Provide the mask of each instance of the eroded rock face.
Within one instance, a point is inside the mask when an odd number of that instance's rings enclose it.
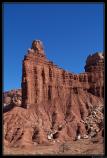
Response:
[[[74,140],[77,138],[86,138],[88,134],[90,137],[93,133],[89,131],[91,126],[96,128],[95,132],[96,134],[101,131],[103,127],[100,127],[100,125],[103,121],[103,112],[95,111],[94,112],[98,113],[99,119],[99,124],[97,123],[97,119],[94,118],[93,109],[97,109],[103,107],[104,85],[104,55],[97,53],[88,57],[86,61],[85,72],[80,74],[73,74],[64,70],[56,65],[51,61],[47,59],[44,51],[42,42],[38,40],[37,41],[33,41],[31,49],[29,49],[27,55],[26,54],[23,61],[22,84],[22,102],[21,107],[17,107],[10,111],[4,114],[4,128],[5,130],[4,135],[6,140],[11,144],[15,144],[17,143],[26,145],[31,144],[34,142],[42,144],[43,143],[50,142],[53,140],[58,140],[62,142],[66,140]],[[16,128],[16,122],[13,118],[20,122]],[[90,124],[89,128],[86,124]]]
[[[98,53],[98,52],[92,55],[89,55],[86,61],[85,71],[88,72],[88,78],[90,85],[90,89],[89,87],[88,92],[90,92],[95,95],[100,97],[104,97],[104,54],[102,53]]]

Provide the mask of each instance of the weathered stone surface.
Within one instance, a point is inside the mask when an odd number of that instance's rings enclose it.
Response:
[[[64,70],[60,68],[52,62],[47,59],[44,51],[42,42],[38,40],[37,41],[33,41],[31,49],[28,50],[28,54],[24,58],[23,62],[22,83],[22,102],[21,107],[17,107],[6,113],[4,115],[5,139],[10,143],[15,143],[19,141],[22,144],[30,143],[34,142],[39,143],[46,143],[49,141],[60,140],[58,141],[63,142],[66,140],[74,140],[77,138],[86,138],[88,135],[94,137],[93,131],[96,134],[101,131],[103,127],[100,126],[103,121],[103,111],[99,112],[101,111],[97,108],[103,107],[104,85],[104,55],[97,53],[87,58],[85,69],[86,72],[79,74],[73,74]],[[89,132],[90,126],[95,129]],[[97,124],[99,119],[99,125]]]
[[[5,112],[12,109],[13,107],[17,106],[21,106],[22,98],[22,94],[21,89],[16,89],[18,90],[14,90],[8,91],[3,93],[3,111]]]

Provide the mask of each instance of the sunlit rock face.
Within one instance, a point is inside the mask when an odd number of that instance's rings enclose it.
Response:
[[[98,134],[104,128],[101,126],[94,122],[97,121],[100,125],[103,121],[103,107],[104,85],[104,55],[101,53],[96,53],[88,57],[86,61],[85,72],[78,74],[73,74],[68,72],[56,65],[51,61],[48,60],[45,54],[43,43],[39,40],[34,40],[31,47],[28,51],[24,58],[23,62],[22,75],[22,100],[21,107],[17,107],[12,110],[4,114],[4,122],[6,137],[6,141],[13,144],[16,142],[27,144],[32,142],[41,143],[47,142],[55,140],[63,141],[68,140],[74,140],[77,138],[86,138],[86,137]],[[93,117],[93,110],[98,118]],[[7,120],[10,120],[11,124],[6,124]],[[18,122],[20,119],[20,123],[16,125],[16,121]],[[90,132],[90,126],[94,128]],[[10,116],[6,114],[10,112]],[[99,111],[95,112],[97,108]],[[12,119],[13,116],[16,119]],[[13,131],[13,134],[10,131]],[[16,137],[15,135],[16,131]]]
[[[98,52],[92,55],[89,55],[86,61],[85,70],[87,73],[88,71],[88,79],[90,83],[90,89],[89,87],[88,91],[97,96],[103,97],[104,95],[104,54],[102,53],[98,53]]]
[[[89,56],[86,61],[85,71],[87,72],[76,75],[78,74],[73,74],[69,72],[67,72],[60,68],[56,65],[51,62],[46,58],[42,42],[38,40],[37,41],[33,41],[32,45],[33,53],[32,51],[25,56],[23,63],[23,67],[22,86],[22,106],[26,106],[27,108],[27,105],[34,104],[42,102],[49,102],[53,105],[53,100],[58,97],[59,99],[59,97],[62,99],[67,94],[66,98],[72,94],[75,94],[85,90],[97,96],[103,97],[103,84],[104,78],[103,80],[104,72],[104,57],[102,53],[96,53],[92,55],[89,55]]]

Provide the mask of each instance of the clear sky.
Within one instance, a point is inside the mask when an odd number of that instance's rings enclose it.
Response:
[[[3,8],[3,51],[3,72],[4,80],[3,78],[4,84],[4,91],[20,88],[21,87],[22,71],[22,61],[27,51],[27,49],[31,47],[31,44],[34,39],[38,39],[43,41],[47,57],[55,63],[66,70],[77,73],[84,72],[84,67],[86,58],[90,53],[94,53],[98,51],[104,51],[103,45],[104,45],[103,41],[104,37],[103,38],[104,32],[104,4],[102,3],[58,3],[54,4],[40,3],[4,3]]]

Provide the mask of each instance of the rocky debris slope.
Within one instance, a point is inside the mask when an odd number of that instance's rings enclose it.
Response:
[[[82,121],[85,125],[87,132],[87,136],[85,138],[91,137],[89,138],[97,136],[98,132],[99,133],[103,136],[105,135],[103,135],[104,125],[104,106],[102,105],[98,105],[100,106],[94,106],[96,107],[91,106],[90,114],[85,118],[86,119]]]
[[[14,90],[8,91],[3,93],[3,110],[6,111],[7,111],[12,108],[16,106],[21,106],[22,98],[22,94],[21,89],[16,89],[18,90]]]
[[[47,59],[44,51],[42,42],[38,40],[37,41],[33,41],[31,49],[28,50],[28,54],[24,58],[23,62],[22,81],[22,102],[21,107],[16,107],[9,111],[4,114],[4,140],[5,144],[18,146],[23,145],[38,144],[57,142],[63,142],[67,140],[74,140],[83,138],[93,137],[97,134],[102,133],[103,125],[103,116],[104,112],[103,108],[104,86],[104,54],[100,53],[96,53],[88,57],[86,61],[85,70],[86,72],[79,74],[73,74],[64,70],[56,65],[52,62]]]

